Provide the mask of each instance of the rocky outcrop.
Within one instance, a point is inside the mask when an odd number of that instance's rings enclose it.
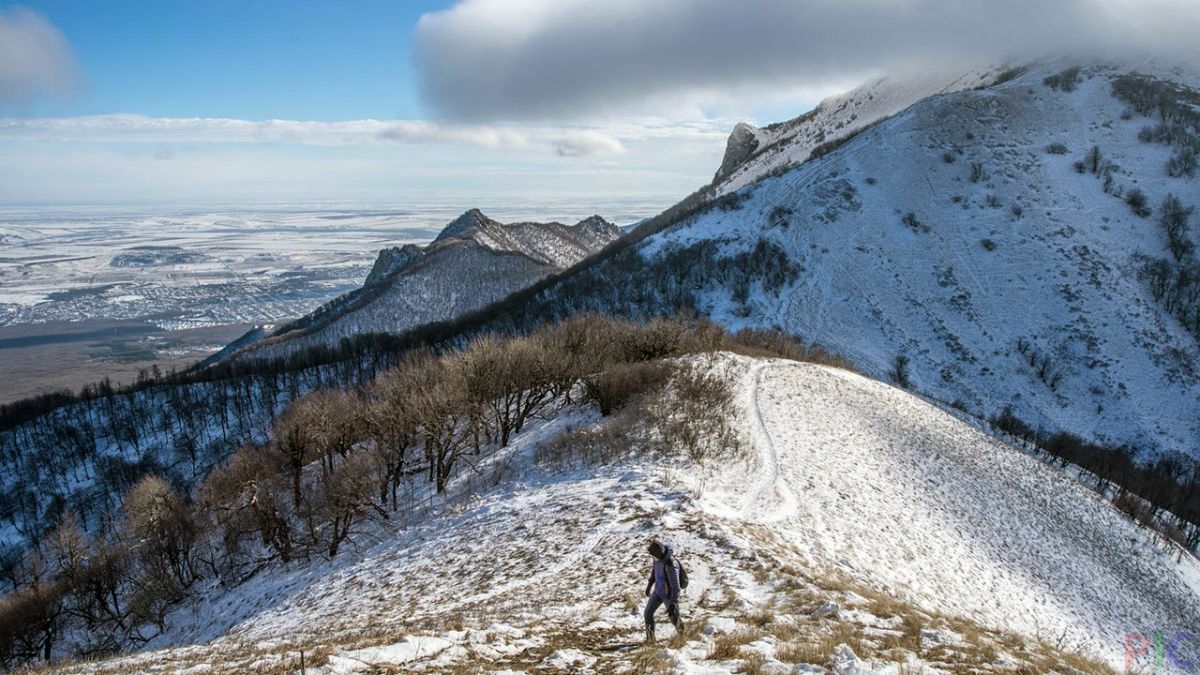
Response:
[[[725,153],[721,164],[714,177],[714,182],[719,181],[729,175],[739,166],[752,156],[759,147],[759,141],[756,135],[757,130],[754,126],[740,122],[735,125],[727,141]]]

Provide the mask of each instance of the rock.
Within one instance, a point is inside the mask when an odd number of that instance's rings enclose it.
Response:
[[[388,276],[410,265],[415,261],[421,258],[424,254],[421,248],[414,245],[410,244],[401,247],[395,247],[381,250],[363,286],[370,286],[378,283]]]
[[[831,601],[826,601],[813,611],[810,615],[815,618],[837,617],[840,610],[840,608],[838,604]]]
[[[830,669],[837,675],[866,675],[872,672],[862,660],[857,657],[857,656],[849,646],[843,643],[838,645],[835,649],[833,655],[830,660]]]
[[[735,126],[728,139],[722,163],[715,175],[714,182],[718,181],[727,176],[746,160],[753,155],[760,145],[756,135],[757,129],[751,125],[739,122]]]

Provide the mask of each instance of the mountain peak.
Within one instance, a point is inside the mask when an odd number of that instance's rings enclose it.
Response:
[[[452,238],[463,238],[470,230],[484,228],[498,223],[485,215],[477,208],[471,208],[447,225],[433,241],[437,242]]]
[[[728,175],[738,166],[747,160],[759,148],[759,141],[757,137],[758,128],[744,122],[738,122],[734,127],[728,139],[722,163],[714,178],[714,182]]]
[[[589,233],[598,234],[612,234],[619,235],[620,231],[618,227],[599,215],[593,215],[578,222],[574,227],[579,230]]]

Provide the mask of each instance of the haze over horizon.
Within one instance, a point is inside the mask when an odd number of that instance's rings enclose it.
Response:
[[[1049,7],[1027,0],[996,3],[890,2],[797,3],[763,0],[745,5],[698,0],[656,3],[536,0],[393,3],[379,2],[290,4],[275,0],[230,8],[230,3],[78,3],[59,0],[0,5],[0,164],[5,165],[0,204],[207,203],[337,200],[381,203],[424,197],[471,202],[499,197],[528,200],[683,195],[707,181],[735,121],[767,124],[795,116],[873,76],[935,63],[993,63],[1032,53],[1146,54],[1187,50],[1200,22],[1184,1],[1069,0]]]

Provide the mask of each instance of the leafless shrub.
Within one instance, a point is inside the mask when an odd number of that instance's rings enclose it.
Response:
[[[1044,78],[1043,83],[1052,89],[1057,90],[1061,90],[1068,93],[1074,91],[1080,80],[1081,67],[1073,66],[1051,75]]]
[[[598,374],[586,377],[583,381],[588,399],[598,406],[602,415],[607,416],[648,391],[660,388],[670,377],[669,369],[660,363],[650,362],[639,362],[615,366]]]
[[[850,370],[855,370],[850,362],[818,345],[804,343],[784,331],[777,329],[759,329],[745,328],[732,335],[722,338],[719,348],[739,354],[756,357],[776,357],[796,361],[814,363]]]
[[[739,439],[731,421],[734,416],[733,392],[727,380],[704,369],[694,363],[684,363],[676,368],[663,394],[651,400],[643,400],[644,417],[654,432],[651,439],[663,454],[672,455],[682,454],[700,465],[711,458],[727,456],[739,448]]]
[[[1131,190],[1126,194],[1125,201],[1130,207],[1133,213],[1139,217],[1147,217],[1152,213],[1145,193],[1136,188]]]
[[[628,457],[633,450],[630,444],[629,429],[619,424],[605,423],[590,427],[573,430],[558,436],[549,442],[536,448],[534,458],[538,463],[562,469],[582,465],[606,465]]]

